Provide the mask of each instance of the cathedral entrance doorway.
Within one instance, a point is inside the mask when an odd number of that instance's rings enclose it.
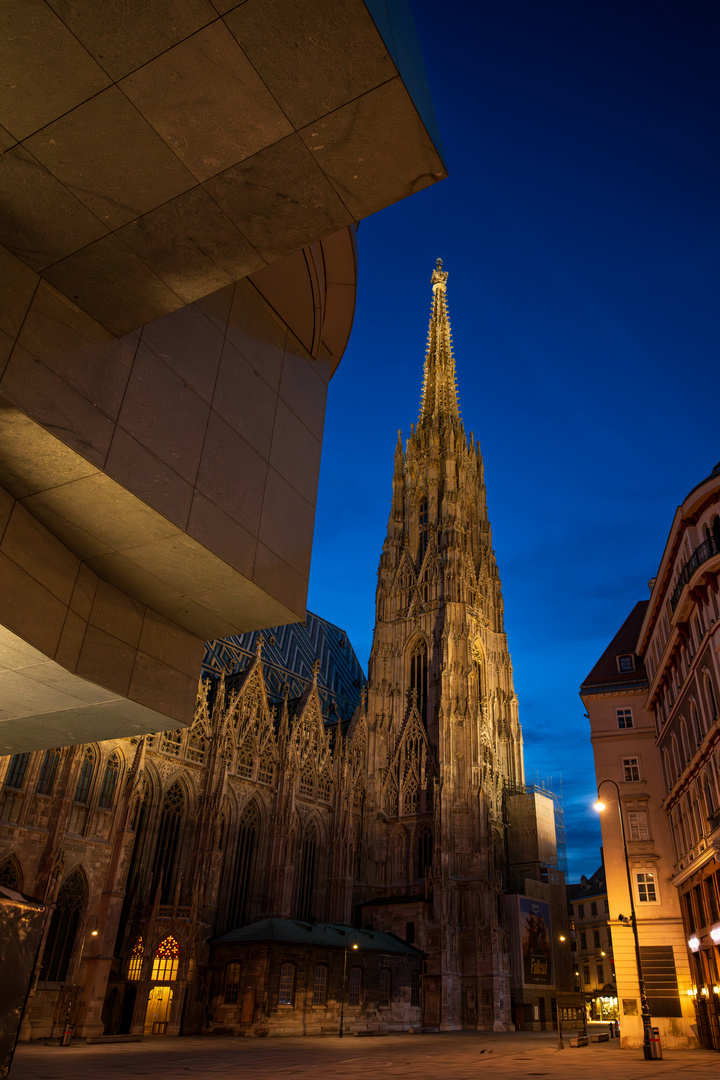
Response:
[[[243,993],[241,1010],[240,1023],[244,1025],[251,1025],[254,1017],[255,1001],[255,989],[252,987],[246,987]]]
[[[167,986],[156,986],[151,989],[149,994],[143,1034],[166,1035],[173,994],[172,989]]]

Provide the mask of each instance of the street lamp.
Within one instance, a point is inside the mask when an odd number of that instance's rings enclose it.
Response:
[[[341,1007],[341,1011],[339,1033],[339,1037],[343,1037],[343,1028],[344,1008],[346,988],[347,957],[350,946],[350,939],[353,938],[352,950],[358,950],[358,945],[356,935],[348,933],[344,951],[343,980],[342,984]]]
[[[611,783],[616,788],[618,803],[618,809],[626,872],[631,912],[630,919],[620,914],[617,919],[625,925],[630,925],[633,932],[637,972],[641,1004],[641,1011],[643,1027],[643,1048],[645,1060],[652,1060],[651,1045],[651,1017],[645,991],[645,984],[642,969],[638,932],[626,837],[623,818],[619,786],[613,779],[604,779],[598,785],[598,798],[593,807],[601,813],[607,805],[600,798],[600,789],[604,783]]]

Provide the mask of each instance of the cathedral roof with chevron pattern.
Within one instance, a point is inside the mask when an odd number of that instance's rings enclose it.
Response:
[[[349,721],[359,703],[366,678],[344,630],[308,611],[304,622],[252,632],[207,642],[203,665],[204,673],[216,677],[223,673],[228,677],[242,673],[255,658],[259,636],[263,637],[262,658],[263,670],[268,696],[273,703],[283,701],[284,686],[288,686],[290,699],[300,698],[312,681],[314,660],[319,659],[318,688],[325,721]]]

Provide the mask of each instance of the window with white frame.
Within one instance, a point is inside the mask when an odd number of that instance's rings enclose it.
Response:
[[[638,897],[639,902],[657,902],[656,882],[654,872],[644,872],[636,873],[636,878]]]
[[[623,757],[622,762],[624,779],[626,782],[639,781],[641,778],[639,757]]]
[[[630,811],[627,813],[629,836],[630,841],[643,841],[649,839],[649,833],[647,815],[646,811]]]
[[[618,708],[616,711],[617,724],[618,728],[622,730],[629,729],[634,727],[633,718],[633,713],[632,708]]]

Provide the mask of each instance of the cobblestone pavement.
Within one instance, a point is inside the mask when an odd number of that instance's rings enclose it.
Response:
[[[557,1033],[393,1035],[375,1038],[331,1037],[261,1039],[208,1037],[146,1038],[143,1042],[93,1045],[22,1044],[18,1047],[9,1080],[118,1080],[151,1075],[171,1077],[175,1080],[227,1080],[238,1075],[244,1080],[335,1080],[369,1080],[373,1078],[406,1078],[410,1080],[471,1080],[542,1077],[548,1080],[643,1080],[658,1075],[676,1080],[718,1076],[720,1056],[712,1051],[666,1051],[662,1061],[644,1061],[641,1050],[621,1050],[617,1040],[581,1048],[558,1049]]]

